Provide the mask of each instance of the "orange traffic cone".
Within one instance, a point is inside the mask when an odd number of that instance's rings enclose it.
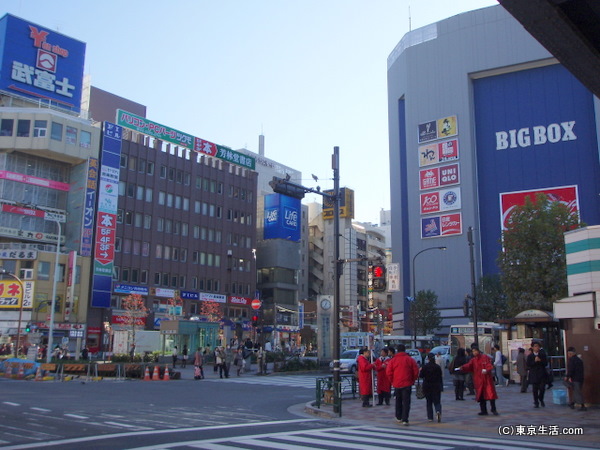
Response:
[[[34,381],[43,381],[42,372],[41,366],[38,366],[38,367]]]
[[[169,381],[170,379],[169,371],[168,366],[165,366],[165,370],[163,378],[163,381]]]
[[[147,381],[151,381],[150,375],[149,373],[149,369],[147,366],[145,369],[144,379],[142,380]]]
[[[25,377],[24,372],[24,364],[19,364],[18,372],[17,377],[19,379],[23,379]]]
[[[160,380],[159,371],[159,367],[155,365],[152,378],[153,381],[157,381]]]
[[[11,363],[7,362],[4,363],[5,371],[5,377],[8,378],[12,378],[12,367]]]

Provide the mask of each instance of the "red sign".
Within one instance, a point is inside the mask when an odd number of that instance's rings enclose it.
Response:
[[[544,189],[521,191],[500,194],[501,212],[501,226],[502,230],[506,230],[509,217],[516,206],[521,206],[525,204],[525,200],[528,196],[533,202],[537,193],[543,193],[547,195],[549,200],[555,202],[559,202],[567,206],[571,213],[579,213],[577,185],[571,186],[567,186]]]
[[[230,296],[229,298],[229,302],[233,304],[245,305],[246,306],[250,304],[251,303],[251,299],[250,298],[242,297]]]
[[[257,310],[261,308],[262,302],[258,299],[254,299],[253,301],[252,299],[251,305],[252,309]]]
[[[420,196],[421,210],[421,214],[427,214],[435,212],[439,212],[440,208],[440,191],[429,192],[431,193],[421,194]]]
[[[130,325],[129,320],[130,320],[127,316],[121,315],[113,315],[112,318],[112,324]],[[138,318],[134,318],[136,327],[137,326],[145,326],[146,322],[146,317],[136,317]]]
[[[459,163],[449,165],[425,169],[419,171],[420,190],[430,189],[458,184],[460,183],[459,170]]]
[[[462,234],[462,222],[460,213],[456,213],[454,214],[442,215],[440,219],[441,227],[441,235],[444,236]]]

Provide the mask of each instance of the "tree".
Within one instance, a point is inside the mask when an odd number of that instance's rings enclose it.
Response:
[[[499,275],[485,275],[480,280],[476,288],[476,296],[478,321],[487,322],[494,322],[501,318],[506,318],[508,315],[508,305],[506,296],[504,293]]]
[[[432,290],[418,291],[415,299],[411,306],[411,313],[414,327],[416,314],[416,327],[418,335],[426,335],[433,332],[440,327],[442,321],[440,313],[437,307],[438,301],[438,296]]]
[[[219,322],[221,319],[223,314],[219,303],[211,301],[202,301],[200,305],[200,314],[205,316],[209,322]]]
[[[507,228],[502,235],[502,242],[504,249],[499,255],[498,264],[501,271],[501,282],[508,301],[508,314],[515,315],[526,309],[552,310],[552,303],[567,295],[566,255],[563,234],[567,231],[580,227],[577,214],[569,210],[567,206],[559,202],[551,201],[545,194],[537,193],[534,201],[527,197],[523,206],[516,206],[508,220]]]
[[[135,336],[136,328],[143,327],[144,323],[143,319],[147,316],[149,312],[145,305],[143,297],[139,294],[131,294],[122,300],[122,307],[125,311],[124,318],[124,325],[129,328],[128,331],[132,348],[135,349],[135,342],[136,344]]]

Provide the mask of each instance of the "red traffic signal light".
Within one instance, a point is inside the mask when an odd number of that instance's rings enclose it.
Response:
[[[374,266],[372,271],[374,279],[375,278],[381,278],[385,277],[385,267],[380,265],[376,265],[378,266]]]
[[[258,326],[258,322],[259,318],[257,315],[253,315],[252,318],[252,324],[254,327]]]

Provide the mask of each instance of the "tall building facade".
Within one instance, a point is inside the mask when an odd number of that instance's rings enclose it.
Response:
[[[451,323],[465,323],[460,303],[471,289],[468,229],[473,229],[475,279],[498,272],[496,261],[501,249],[501,232],[512,208],[537,192],[543,192],[577,212],[585,223],[594,224],[600,222],[600,166],[598,162],[598,119],[599,101],[522,28],[500,5],[458,15],[406,34],[388,58],[388,95],[393,252],[394,260],[400,264],[401,291],[394,295],[395,329],[401,332],[411,331],[404,315],[409,306],[405,299],[416,291],[430,289],[438,295],[445,333]]]

